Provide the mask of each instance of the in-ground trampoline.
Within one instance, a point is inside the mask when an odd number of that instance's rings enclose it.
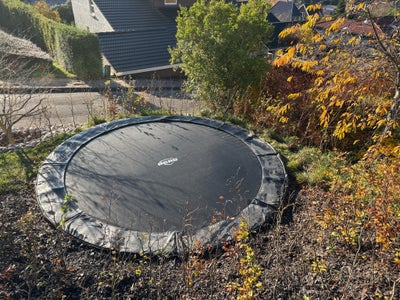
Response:
[[[56,226],[61,225],[66,232],[92,245],[136,253],[177,253],[188,247],[203,245],[216,246],[224,240],[230,240],[242,219],[246,220],[252,230],[270,219],[278,207],[287,184],[287,175],[279,155],[270,145],[243,129],[218,121],[200,118],[175,116],[124,119],[99,125],[82,132],[67,140],[48,156],[40,168],[37,179],[36,190],[39,204],[46,218]]]

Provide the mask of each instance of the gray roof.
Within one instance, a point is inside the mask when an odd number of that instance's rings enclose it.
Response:
[[[169,8],[157,9],[147,0],[95,0],[95,3],[114,30],[114,32],[108,32],[98,33],[101,50],[106,58],[118,75],[126,75],[170,68],[170,56],[168,50],[169,46],[175,46],[176,42],[175,36],[176,30],[176,24],[175,19],[177,7]]]
[[[115,31],[145,30],[150,29],[175,26],[174,20],[161,13],[161,11],[153,7],[148,0],[95,0],[96,4]]]
[[[115,70],[119,76],[124,75],[139,73],[170,68],[170,55],[167,47],[176,45],[175,32],[167,29],[158,29],[156,30],[132,31],[98,33],[100,46],[104,55]]]
[[[302,16],[301,12],[299,10],[294,3],[294,2],[287,1],[289,2],[278,1],[273,7],[272,6],[269,13],[271,14],[277,19],[281,22],[291,22],[296,18],[301,18]]]

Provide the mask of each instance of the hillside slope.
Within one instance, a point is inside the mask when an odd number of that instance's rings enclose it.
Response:
[[[16,55],[26,57],[30,57],[38,59],[50,61],[51,59],[50,55],[42,50],[36,45],[28,40],[16,37],[0,29],[0,53],[12,55]]]

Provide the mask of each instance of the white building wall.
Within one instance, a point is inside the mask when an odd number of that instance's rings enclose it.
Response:
[[[93,1],[89,0],[72,0],[71,2],[76,26],[79,28],[88,30],[95,33],[100,32],[110,32],[114,31],[113,29],[96,5]]]

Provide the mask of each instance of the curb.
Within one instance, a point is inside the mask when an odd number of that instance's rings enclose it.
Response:
[[[40,85],[40,82],[36,85],[32,84],[15,84],[8,90],[14,93],[30,93],[34,94],[43,93],[66,93],[89,92],[105,93],[106,89],[109,89],[113,92],[127,90],[129,87],[129,83],[122,81],[112,81],[107,87],[104,81],[99,81],[95,84],[92,85],[84,83],[81,81],[63,81],[65,85],[59,85],[58,81],[54,79],[54,82],[47,85]],[[182,81],[178,80],[135,80],[134,89],[135,91],[158,90],[180,90],[182,87]]]

